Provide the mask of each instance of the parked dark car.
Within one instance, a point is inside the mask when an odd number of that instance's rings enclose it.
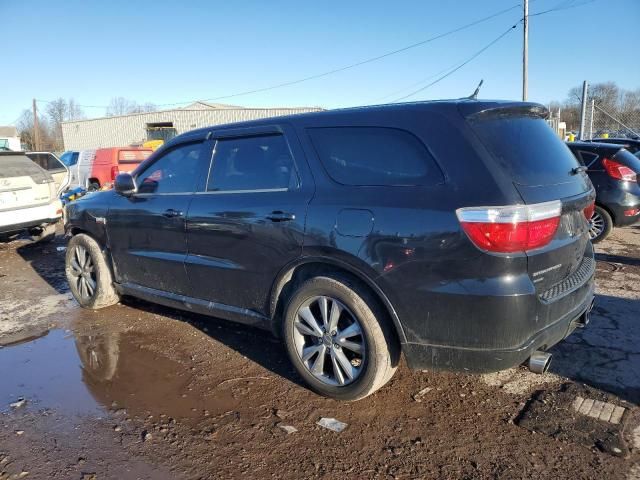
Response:
[[[623,226],[632,224],[640,219],[640,186],[637,181],[640,173],[640,159],[629,152],[624,146],[611,143],[579,142],[568,142],[567,144],[580,163],[587,168],[587,172],[596,190],[596,205],[590,223],[590,235],[593,243],[597,243],[607,237],[614,226]]]
[[[621,146],[625,148],[630,152],[634,154],[640,151],[640,139],[620,138],[596,138],[591,140],[587,140],[587,142],[592,143],[602,143],[613,144]]]
[[[377,390],[392,377],[402,352],[410,368],[487,372],[508,368],[528,360],[533,371],[544,372],[551,356],[545,351],[587,322],[594,295],[594,260],[587,219],[595,198],[593,187],[573,155],[546,124],[546,108],[531,103],[461,100],[356,108],[268,119],[196,130],[170,140],[132,173],[117,176],[114,190],[92,194],[66,205],[66,232],[71,235],[66,256],[66,273],[72,293],[82,306],[95,309],[110,306],[126,295],[269,329],[283,339],[294,367],[314,391],[340,399],[359,399]]]

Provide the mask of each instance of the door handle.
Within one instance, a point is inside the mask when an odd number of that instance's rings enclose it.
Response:
[[[182,217],[183,215],[183,213],[184,212],[173,209],[167,209],[162,215],[167,218],[169,218]]]
[[[279,222],[290,221],[295,220],[295,215],[291,213],[280,211],[274,211],[264,217],[267,219],[272,221],[273,222]]]

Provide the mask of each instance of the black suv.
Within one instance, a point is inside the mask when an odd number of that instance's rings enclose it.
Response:
[[[640,188],[638,174],[640,174],[640,160],[626,149],[624,145],[609,143],[579,142],[567,142],[568,146],[582,165],[587,168],[587,172],[596,190],[596,206],[590,222],[590,235],[593,243],[597,243],[607,237],[614,226],[623,226],[632,224],[640,219]]]
[[[594,297],[594,260],[587,219],[595,198],[594,188],[572,154],[545,123],[545,107],[529,103],[463,100],[390,105],[330,111],[218,126],[189,132],[172,139],[132,173],[117,176],[114,190],[91,194],[65,207],[66,231],[71,237],[66,254],[66,274],[75,298],[84,308],[105,308],[126,295],[268,329],[283,339],[294,367],[314,391],[340,399],[359,399],[377,390],[392,377],[402,352],[411,369],[453,369],[484,372],[508,368],[529,360],[532,368],[543,372],[551,355],[543,352],[585,323]]]

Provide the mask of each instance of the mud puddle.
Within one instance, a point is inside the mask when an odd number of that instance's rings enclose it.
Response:
[[[22,398],[27,399],[24,408],[35,410],[51,409],[65,415],[102,417],[111,412],[143,416],[163,416],[186,420],[194,420],[203,416],[224,413],[233,407],[233,400],[223,392],[215,395],[203,394],[192,389],[193,374],[191,368],[147,348],[150,340],[140,333],[124,332],[112,332],[81,335],[68,330],[55,329],[36,339],[0,349],[0,413],[12,410],[10,404]]]

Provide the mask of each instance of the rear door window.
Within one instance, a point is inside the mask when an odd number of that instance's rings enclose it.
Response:
[[[443,176],[433,157],[422,142],[408,131],[393,128],[377,127],[332,127],[328,128],[311,128],[307,131],[325,169],[332,179],[341,184],[355,186],[392,186],[433,185],[443,182]]]
[[[263,191],[284,190],[297,187],[298,178],[293,159],[288,145],[283,135],[278,134],[220,139],[215,144],[212,167],[208,180],[207,191],[218,192]]]
[[[541,117],[532,115],[504,115],[496,114],[483,118],[469,120],[470,124],[487,148],[498,162],[501,168],[509,173],[516,183],[531,186],[556,184],[571,181],[571,171],[579,165],[577,159]]]

